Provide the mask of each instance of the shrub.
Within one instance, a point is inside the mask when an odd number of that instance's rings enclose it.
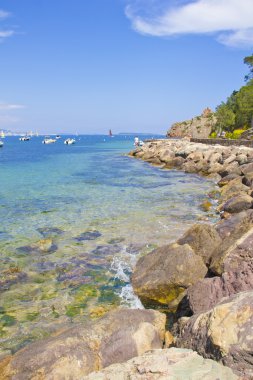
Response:
[[[241,135],[245,130],[243,129],[236,129],[232,132],[227,132],[225,136],[226,138],[233,139],[239,139]]]
[[[217,138],[217,132],[212,132],[209,136],[209,138]]]

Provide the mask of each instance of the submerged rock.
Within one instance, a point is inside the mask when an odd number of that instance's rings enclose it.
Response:
[[[95,249],[91,251],[92,254],[96,256],[96,255],[100,256],[100,255],[104,256],[108,255],[112,255],[119,252],[121,248],[117,245],[100,245],[95,248]]]
[[[89,240],[94,240],[103,235],[98,231],[94,230],[92,231],[88,231],[84,232],[73,239],[80,242],[82,241]]]
[[[18,254],[38,254],[36,255],[43,253],[52,253],[56,251],[58,247],[57,246],[57,245],[53,243],[52,239],[48,238],[46,239],[42,239],[37,242],[30,245],[22,246],[17,248],[17,250],[16,250]]]
[[[9,289],[11,285],[19,283],[24,281],[27,280],[28,277],[26,273],[22,271],[17,267],[10,267],[9,269],[3,270],[0,273],[0,291],[7,290]]]
[[[14,379],[22,380],[33,379],[47,380],[64,379],[71,379],[78,380],[93,371],[97,371],[114,363],[119,363],[146,352],[153,349],[161,348],[163,344],[165,331],[165,315],[152,310],[140,310],[120,309],[109,313],[93,323],[81,324],[69,329],[54,337],[42,341],[36,342],[17,352],[14,356],[7,357],[0,362],[1,380]]]
[[[65,232],[59,228],[55,227],[40,227],[42,228],[38,228],[37,230],[42,236],[46,238],[50,238],[58,236],[63,234]]]

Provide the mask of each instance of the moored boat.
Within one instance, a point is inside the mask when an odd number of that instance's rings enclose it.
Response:
[[[56,142],[56,139],[51,138],[49,137],[45,137],[45,139],[41,142],[44,144],[51,144]]]
[[[64,143],[64,144],[69,145],[74,144],[75,143],[75,139],[71,138],[69,138],[65,140]]]
[[[28,136],[23,136],[18,139],[21,141],[29,141],[30,139],[30,137]]]
[[[0,147],[3,147],[4,144],[3,141],[0,140]]]

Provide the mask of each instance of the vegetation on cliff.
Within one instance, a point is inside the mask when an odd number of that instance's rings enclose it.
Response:
[[[236,130],[245,130],[253,126],[253,53],[252,55],[244,58],[244,63],[248,65],[249,69],[249,73],[245,77],[246,84],[237,91],[233,91],[226,101],[217,106],[216,111],[217,122],[216,125],[216,132],[224,131],[232,133]]]
[[[222,136],[229,138],[235,139],[239,138],[244,131],[253,128],[253,53],[252,55],[244,58],[244,63],[248,66],[249,70],[248,74],[245,77],[245,85],[241,87],[238,91],[234,90],[227,100],[220,103],[216,108],[215,112],[213,112],[208,108],[203,111],[202,115],[189,120],[173,124],[167,134],[170,137],[179,137],[190,136],[194,138],[204,138]]]

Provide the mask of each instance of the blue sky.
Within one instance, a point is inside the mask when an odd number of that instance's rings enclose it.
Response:
[[[165,133],[172,123],[198,116],[207,105],[213,109],[233,91],[243,85],[247,68],[243,63],[243,58],[253,52],[253,0],[247,0],[79,0],[0,0],[0,128],[23,131],[36,129],[41,133],[57,133],[70,132],[107,134],[109,127],[115,132],[140,132]]]

